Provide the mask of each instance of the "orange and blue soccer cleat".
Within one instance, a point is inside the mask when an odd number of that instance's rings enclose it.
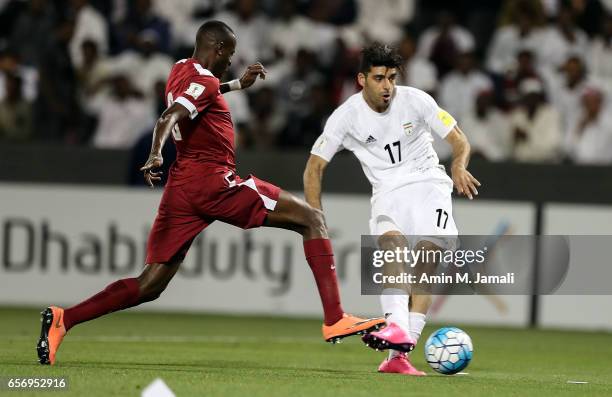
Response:
[[[64,309],[55,306],[51,306],[41,312],[42,318],[41,334],[37,346],[37,351],[40,364],[49,365],[54,365],[57,351],[66,333],[66,331],[63,320]]]
[[[416,342],[407,333],[394,323],[389,323],[386,327],[379,331],[368,333],[362,336],[362,341],[369,347],[376,350],[383,350],[390,349],[402,352],[409,352],[413,350],[416,344]]]
[[[408,357],[405,353],[400,353],[390,359],[385,359],[378,368],[378,372],[385,373],[395,373],[416,376],[424,376],[427,374],[424,372],[416,369],[411,363]]]
[[[338,343],[344,338],[349,336],[365,334],[379,329],[385,325],[385,319],[382,317],[376,318],[364,319],[345,313],[342,318],[332,325],[327,325],[323,324],[322,329],[323,337],[327,342]]]

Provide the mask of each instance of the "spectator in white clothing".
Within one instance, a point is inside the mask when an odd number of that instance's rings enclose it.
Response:
[[[605,103],[603,93],[596,89],[587,89],[582,96],[581,113],[577,123],[573,127],[570,139],[571,141],[569,155],[572,160],[578,164],[596,164],[601,165],[612,164],[612,117],[609,111],[605,112]]]
[[[308,105],[310,102],[310,97],[313,86],[324,83],[325,77],[320,71],[317,54],[302,48],[298,50],[293,62],[293,67],[289,69],[287,73],[279,79],[279,83],[277,89],[277,93],[283,105],[289,113],[293,112],[301,115],[308,111]]]
[[[139,35],[144,31],[152,31],[156,33],[159,48],[161,52],[169,53],[171,49],[171,36],[170,25],[166,19],[157,14],[153,8],[151,0],[133,0],[128,2],[127,13],[121,21],[114,27],[113,32],[115,37],[116,43],[120,50],[131,49],[137,49],[138,45]]]
[[[402,71],[398,77],[397,84],[411,86],[433,94],[437,91],[437,79],[435,67],[426,59],[416,56],[416,44],[414,39],[410,34],[406,34],[402,39],[398,47],[398,51],[404,61]]]
[[[21,93],[21,98],[29,102],[33,102],[36,98],[38,94],[38,79],[39,77],[38,70],[33,67],[21,63],[18,53],[7,50],[0,50],[0,100],[3,100],[7,94],[5,88],[5,81],[8,75],[14,75],[19,77]]]
[[[476,67],[476,61],[472,52],[468,52],[462,54],[456,58],[456,69],[444,77],[440,85],[439,100],[441,106],[456,118],[461,123],[464,117],[473,112],[477,96],[480,92],[493,89],[493,84],[490,78]]]
[[[588,60],[589,66],[593,79],[602,84],[606,85],[608,90],[612,92],[612,14],[604,16],[600,34],[593,39],[590,48]]]
[[[539,16],[540,14],[534,10],[534,3],[527,1],[519,1],[513,0],[514,9],[510,16],[510,23],[499,27],[495,32],[492,40],[489,46],[487,55],[486,66],[490,71],[499,74],[504,74],[516,68],[516,56],[520,51],[529,50],[533,52],[539,48],[542,37],[542,31]]]
[[[144,30],[138,34],[133,42],[135,50],[127,50],[112,60],[113,67],[119,70],[128,71],[128,76],[135,88],[141,92],[147,100],[153,101],[155,97],[155,83],[159,81],[166,81],[168,75],[174,63],[173,59],[164,53],[159,51],[159,38],[156,31],[152,30]]]
[[[561,152],[561,134],[559,115],[556,109],[545,101],[543,86],[539,80],[533,79],[525,79],[518,88],[522,96],[521,106],[512,112],[510,120],[514,143],[513,152],[513,158],[518,161],[525,162],[559,162]]]
[[[81,48],[84,41],[89,40],[96,42],[98,50],[101,54],[106,54],[108,50],[108,29],[106,21],[101,13],[89,4],[89,0],[70,0],[75,14],[74,32],[69,45],[70,53],[73,65],[77,68],[80,67],[83,61]]]
[[[535,57],[533,52],[529,50],[521,50],[518,54],[516,58],[515,66],[504,75],[504,95],[505,105],[509,108],[516,106],[520,98],[518,88],[523,80],[530,78],[541,79],[541,77],[536,69],[535,62]]]
[[[154,13],[160,16],[169,22],[171,33],[172,41],[174,45],[182,45],[182,37],[189,33],[189,25],[193,15],[199,5],[206,4],[200,0],[182,0],[178,1],[158,0],[153,0],[152,3]],[[193,37],[189,37],[187,44],[191,47],[192,43]]]
[[[100,55],[98,49],[96,42],[92,40],[85,40],[82,44],[81,48],[82,56],[82,62],[80,67],[76,69],[76,73],[79,83],[80,97],[84,99],[93,93],[97,91],[98,85],[103,84],[104,80],[110,75],[111,71],[109,62]]]
[[[398,42],[402,35],[403,27],[411,20],[414,15],[416,0],[358,0],[358,14],[356,24],[357,29],[364,35],[368,42],[373,41],[392,43]]]
[[[443,11],[438,14],[437,20],[437,24],[425,30],[419,40],[418,49],[418,55],[423,58],[429,59],[436,66],[439,78],[443,76],[451,70],[454,66],[456,57],[461,53],[470,52],[474,50],[475,43],[474,38],[470,32],[464,28],[456,24],[454,16],[449,11]]]
[[[270,148],[276,144],[280,134],[285,127],[287,115],[282,109],[278,100],[278,96],[271,87],[264,87],[255,93],[252,100],[252,107],[253,111],[248,124],[249,129],[239,136],[240,146],[245,147]]]
[[[154,119],[152,106],[139,95],[132,87],[126,74],[116,74],[107,81],[111,84],[110,93],[99,92],[88,102],[88,108],[98,119],[98,124],[93,139],[93,146],[100,148],[126,149],[133,146],[147,128],[152,126]]]
[[[299,48],[306,48],[314,52],[319,44],[316,40],[316,26],[311,20],[297,13],[297,5],[296,0],[289,0],[281,2],[279,6],[279,14],[278,18],[274,20],[270,26],[270,39],[275,55],[274,62],[281,58],[289,61],[293,59]]]
[[[231,119],[234,127],[236,143],[236,147],[240,147],[241,145],[240,137],[248,133],[250,119],[251,117],[251,110],[249,106],[247,94],[244,90],[240,90],[224,94],[224,98],[226,101],[230,110]]]
[[[230,68],[233,74],[238,75],[249,64],[255,60],[265,63],[272,57],[271,42],[269,35],[270,21],[261,11],[257,0],[236,0],[232,10],[219,13],[213,18],[222,21],[229,25],[239,39],[236,45],[235,54],[232,60],[232,64]],[[198,20],[198,27],[201,23]]]
[[[508,159],[512,150],[512,138],[510,129],[509,118],[502,112],[495,108],[494,103],[494,97],[492,91],[487,90],[478,94],[476,101],[474,112],[466,116],[462,122],[462,127],[469,139],[471,146],[473,156],[479,156],[491,161],[502,161]]]
[[[553,104],[561,116],[562,130],[563,134],[564,150],[568,150],[567,146],[571,128],[575,125],[579,117],[581,110],[581,99],[587,84],[587,74],[585,65],[582,59],[576,56],[570,56],[561,69],[562,74],[553,79],[549,78],[549,91],[551,95]]]
[[[575,25],[574,12],[571,7],[565,6],[560,9],[557,19],[556,24],[546,29],[542,36],[540,47],[536,53],[538,54],[538,64],[542,68],[554,71],[563,64],[570,55],[575,55],[585,59],[587,54],[589,41],[587,35]]]

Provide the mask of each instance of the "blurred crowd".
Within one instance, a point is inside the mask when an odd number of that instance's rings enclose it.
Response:
[[[612,164],[612,0],[473,0],[467,3],[446,0],[0,0],[0,141],[25,142],[37,141],[135,150],[146,155],[156,117],[166,108],[165,81],[174,61],[191,56],[196,31],[203,21],[216,18],[231,25],[239,41],[228,79],[239,77],[247,65],[260,60],[268,70],[267,78],[245,91],[226,93],[236,128],[239,148],[311,147],[333,109],[358,90],[356,77],[360,48],[374,40],[396,45],[406,61],[398,82],[427,91],[457,119],[472,144],[474,155],[493,161],[514,161],[544,163]],[[449,157],[449,147],[438,140],[434,143],[442,160]]]

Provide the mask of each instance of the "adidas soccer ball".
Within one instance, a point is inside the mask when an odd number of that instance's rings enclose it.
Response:
[[[473,352],[473,347],[471,339],[468,334],[456,327],[444,327],[434,332],[428,339],[425,344],[425,358],[429,365],[436,371],[442,374],[451,375],[459,372],[466,368],[472,358]]]

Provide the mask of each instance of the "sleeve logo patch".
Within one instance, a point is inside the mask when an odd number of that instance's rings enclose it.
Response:
[[[442,122],[444,126],[448,127],[455,123],[455,120],[449,113],[442,109],[439,109],[437,116],[440,121]]]
[[[314,145],[316,149],[321,150],[323,150],[326,145],[327,141],[325,137],[323,136],[321,136]]]
[[[191,83],[189,87],[185,92],[185,94],[189,95],[195,99],[196,101],[200,95],[205,92],[205,88],[203,85],[196,83]]]

